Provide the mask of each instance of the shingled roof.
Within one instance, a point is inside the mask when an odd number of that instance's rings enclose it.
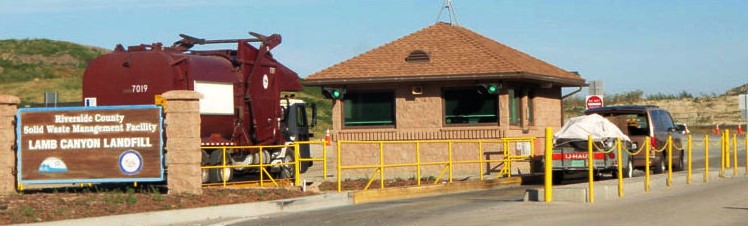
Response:
[[[564,70],[462,27],[441,22],[435,24],[388,43],[310,75],[304,81],[305,85],[329,85],[384,82],[427,81],[492,79],[506,79],[535,80],[539,82],[549,82],[563,86],[578,86],[584,84],[585,80],[578,75]]]

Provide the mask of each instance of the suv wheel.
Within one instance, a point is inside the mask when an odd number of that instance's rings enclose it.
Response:
[[[683,171],[685,167],[684,156],[684,155],[683,151],[680,151],[680,155],[679,156],[674,163],[673,169],[675,170],[673,171]]]
[[[623,168],[622,167],[623,175],[621,175],[625,178],[629,178],[633,177],[633,172],[634,168],[633,165],[633,161],[630,157],[626,162]]]
[[[666,160],[667,162],[665,155],[662,155],[658,160],[655,166],[654,167],[654,174],[660,174],[664,173],[667,169],[667,165]]]

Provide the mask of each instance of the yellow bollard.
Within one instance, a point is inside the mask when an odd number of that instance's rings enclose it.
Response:
[[[650,153],[651,149],[650,138],[648,135],[645,139],[645,179],[644,188],[645,192],[649,192],[650,190]]]
[[[551,127],[547,127],[545,131],[545,153],[544,157],[545,167],[545,176],[544,199],[547,204],[548,203],[552,202],[552,185],[553,181],[552,176],[552,151],[553,143],[552,136],[553,136]]]
[[[733,176],[737,176],[738,174],[738,164],[737,145],[737,134],[734,134],[733,137]]]
[[[618,175],[617,173],[618,185],[618,194],[619,198],[623,198],[623,189],[622,160],[623,156],[621,155],[622,151],[621,142],[620,138],[617,138],[616,142],[617,150],[617,157],[618,155],[617,162],[617,167]]]
[[[709,179],[709,136],[707,133],[704,138],[705,152],[704,150],[705,162],[705,169],[703,181],[706,183]]]
[[[725,164],[726,168],[730,168],[731,166],[731,162],[730,145],[730,141],[729,130],[725,129],[724,133],[725,153],[726,153]]]
[[[687,160],[688,158],[687,167],[687,184],[691,184],[692,180],[692,136],[693,135],[689,134],[687,140]]]
[[[594,203],[594,175],[593,168],[594,164],[593,151],[593,143],[592,136],[588,134],[588,168],[589,188],[588,187],[589,202],[590,204]]]
[[[667,151],[668,165],[667,181],[666,182],[668,188],[670,188],[672,185],[672,148],[673,144],[672,135],[668,135]]]

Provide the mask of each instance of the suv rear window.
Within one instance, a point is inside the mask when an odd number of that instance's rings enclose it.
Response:
[[[649,125],[647,115],[644,113],[639,114],[633,113],[602,113],[601,115],[606,118],[611,117],[623,117],[627,119],[627,123],[628,135],[635,136],[649,136]]]

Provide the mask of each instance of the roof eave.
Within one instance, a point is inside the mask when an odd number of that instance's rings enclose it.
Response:
[[[393,76],[371,77],[358,78],[354,77],[342,78],[318,79],[304,79],[302,83],[307,86],[341,85],[356,84],[387,83],[416,82],[429,82],[452,81],[477,80],[518,79],[535,81],[540,82],[548,82],[563,87],[576,87],[585,85],[585,80],[581,78],[577,79],[561,78],[554,76],[543,75],[521,72],[509,72],[511,73],[489,74],[448,75],[432,75],[410,76]]]

